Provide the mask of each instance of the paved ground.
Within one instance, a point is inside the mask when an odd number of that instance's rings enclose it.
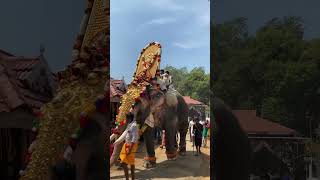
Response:
[[[143,162],[143,158],[145,154],[145,149],[144,144],[140,144],[138,152],[136,156],[136,172],[135,170],[137,180],[165,180],[169,179],[186,180],[210,180],[210,147],[202,148],[202,154],[199,156],[194,156],[193,151],[192,144],[189,139],[189,134],[187,140],[187,156],[179,156],[176,161],[169,161],[166,159],[165,150],[158,147],[156,148],[157,166],[152,169],[146,169],[142,166]],[[118,170],[116,166],[113,166],[110,171],[110,179],[115,180],[120,180],[125,179],[123,169]],[[206,145],[210,145],[209,139]]]

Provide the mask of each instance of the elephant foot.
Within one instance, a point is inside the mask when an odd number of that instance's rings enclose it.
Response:
[[[174,158],[168,158],[168,161],[174,161],[178,158],[176,157],[172,157]]]
[[[167,158],[169,160],[176,160],[177,158],[177,152],[171,153],[166,152]]]
[[[179,151],[179,155],[184,156],[186,155],[186,151]]]
[[[180,148],[179,151],[179,155],[184,156],[186,155],[186,148]]]
[[[146,157],[145,156],[144,161],[143,167],[150,169],[148,168],[154,168],[156,165],[156,158],[154,157]]]

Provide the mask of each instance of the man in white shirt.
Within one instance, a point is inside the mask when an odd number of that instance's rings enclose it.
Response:
[[[123,167],[126,179],[129,179],[128,169],[127,165],[131,165],[131,173],[132,179],[134,179],[135,163],[135,154],[137,150],[138,146],[138,142],[140,137],[139,134],[139,127],[138,129],[135,119],[134,121],[134,116],[132,113],[128,113],[126,116],[126,122],[128,123],[126,131],[127,130],[128,130],[126,135],[125,138],[125,142],[122,148],[120,155],[121,162]]]
[[[193,132],[193,127],[195,123],[192,117],[191,120],[189,122],[189,130],[190,138],[190,142],[193,142],[194,135]]]
[[[165,92],[167,91],[167,88],[164,79],[163,81],[163,77],[161,74],[160,76],[156,76],[156,83],[159,84],[161,90]]]

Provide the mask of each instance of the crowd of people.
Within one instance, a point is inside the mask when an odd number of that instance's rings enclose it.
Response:
[[[208,132],[210,128],[210,121],[201,119],[200,121],[200,113],[198,112],[193,108],[189,111],[197,112],[190,117],[189,123],[189,127],[190,141],[193,142],[193,148],[194,146],[196,147],[196,151],[195,156],[198,156],[200,153],[201,155],[201,147],[207,147]]]

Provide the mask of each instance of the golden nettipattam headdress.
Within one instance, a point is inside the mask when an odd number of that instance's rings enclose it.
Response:
[[[137,61],[137,64],[135,72],[133,76],[133,80],[129,86],[127,93],[122,96],[121,105],[119,108],[119,112],[116,119],[116,125],[120,125],[124,124],[126,116],[126,115],[140,96],[140,94],[144,91],[146,87],[149,83],[150,79],[154,77],[158,68],[160,68],[161,52],[161,46],[160,44],[156,42],[152,42],[147,45],[141,52]]]

